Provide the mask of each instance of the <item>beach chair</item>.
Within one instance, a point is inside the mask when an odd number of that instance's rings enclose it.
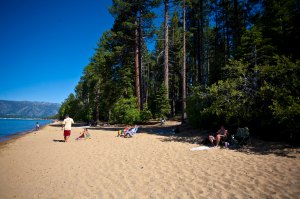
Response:
[[[137,126],[133,127],[135,128],[130,129],[125,133],[124,138],[128,138],[131,137],[137,133],[139,127]]]
[[[125,131],[126,133],[129,129],[127,126],[125,129],[121,130],[118,131],[118,133],[117,137],[124,137],[125,135]]]
[[[118,130],[117,134],[117,138],[118,137],[124,136],[124,130]]]
[[[87,132],[85,139],[91,139],[91,135],[88,133]]]
[[[248,145],[251,144],[250,133],[248,127],[243,127],[245,128],[238,128],[236,134],[232,136],[232,138],[234,141],[236,145],[240,147],[244,145]]]

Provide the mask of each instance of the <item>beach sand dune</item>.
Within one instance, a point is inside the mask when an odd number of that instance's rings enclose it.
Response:
[[[82,128],[73,128],[70,143],[61,142],[63,138],[60,127],[48,126],[36,133],[32,133],[7,143],[0,147],[0,198],[76,198],[80,199],[89,198],[198,198],[300,198],[300,157],[298,149],[281,149],[287,150],[285,154],[251,152],[222,149],[212,149],[201,151],[189,151],[198,145],[186,142],[179,142],[167,136],[152,134],[140,133],[133,137],[127,139],[116,137],[117,132],[107,129],[103,130],[90,129],[91,140],[74,141]]]

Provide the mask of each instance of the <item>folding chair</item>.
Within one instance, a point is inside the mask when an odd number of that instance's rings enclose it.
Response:
[[[125,137],[129,138],[127,137],[132,137],[133,135],[137,133],[139,127],[137,126],[135,126],[135,127],[127,131],[125,135],[123,136]]]
[[[236,134],[232,136],[232,139],[236,142],[234,143],[240,147],[244,145],[248,145],[251,144],[250,133],[248,127],[243,127],[245,128],[238,128]]]

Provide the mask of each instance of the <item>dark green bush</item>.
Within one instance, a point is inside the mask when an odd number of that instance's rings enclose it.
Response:
[[[164,118],[168,116],[170,113],[170,106],[166,93],[166,89],[164,85],[165,84],[161,84],[161,86],[156,95],[155,98],[156,112],[156,116],[160,118]]]
[[[272,132],[272,136],[282,137],[286,138],[299,137],[300,115],[300,83],[299,79],[300,71],[300,61],[294,62],[287,58],[278,56],[273,59],[278,60],[272,65],[263,65],[254,67],[241,61],[232,61],[223,69],[224,79],[206,88],[202,88],[196,87],[192,89],[192,93],[188,99],[187,107],[188,121],[193,125],[199,127],[204,127],[212,125],[216,125],[217,122],[227,124],[230,128],[234,129],[239,126],[251,126],[255,129],[262,135]]]
[[[129,98],[121,98],[117,101],[113,107],[112,113],[110,118],[111,122],[115,123],[134,124],[140,122],[140,114],[137,105],[137,101],[136,97],[133,97]]]
[[[146,109],[145,109],[141,111],[140,114],[140,118],[142,122],[145,122],[151,119],[152,118],[152,114],[150,110]]]

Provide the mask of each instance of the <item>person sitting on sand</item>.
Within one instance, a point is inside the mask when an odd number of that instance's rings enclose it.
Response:
[[[228,133],[228,131],[223,127],[225,126],[221,125],[221,128],[217,131],[216,136],[211,135],[210,134],[208,138],[212,145],[215,145],[213,146],[218,147],[221,139],[225,139],[227,137]]]
[[[120,137],[126,135],[126,133],[130,128],[130,126],[126,126],[126,128],[122,130],[120,130],[118,131],[118,135],[116,136]]]
[[[84,131],[80,133],[79,137],[75,139],[78,140],[90,139],[90,135],[87,128],[84,128]]]

